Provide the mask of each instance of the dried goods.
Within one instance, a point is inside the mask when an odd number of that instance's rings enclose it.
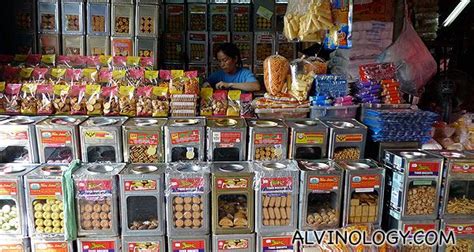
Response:
[[[354,193],[350,200],[349,213],[350,211],[349,219],[349,223],[365,223],[376,222],[378,215],[378,197],[376,194],[364,193]]]
[[[84,230],[107,230],[112,228],[112,223],[113,215],[111,211],[111,202],[108,200],[91,200],[81,199],[79,202],[80,219],[79,217],[80,227]]]
[[[289,64],[288,60],[283,57],[278,55],[274,55],[267,58],[264,62],[264,81],[266,89],[271,95],[277,95],[286,91],[283,89],[286,87],[287,79],[289,71]]]
[[[150,16],[142,16],[140,19],[140,32],[143,34],[153,34],[155,30],[154,23],[154,18]]]
[[[272,28],[272,20],[261,16],[257,16],[256,19],[256,28],[260,30],[268,30]]]
[[[131,86],[121,86],[120,89],[119,93],[120,99],[119,98],[120,115],[129,116],[135,116],[136,114],[136,105],[135,92],[134,94],[135,87]]]
[[[269,146],[265,147],[256,147],[255,150],[255,160],[265,161],[276,160],[281,160],[283,156],[282,149],[275,146]]]
[[[336,160],[352,160],[359,159],[360,157],[360,150],[357,148],[353,147],[350,147],[346,148],[338,148],[334,151],[334,155],[333,159]]]
[[[66,15],[66,26],[67,31],[79,31],[80,27],[79,21],[80,23],[79,15]]]
[[[103,114],[106,115],[111,116],[115,116],[120,114],[118,93],[118,89],[117,85],[112,87],[103,87],[102,90],[102,98],[104,102],[103,105]]]
[[[221,228],[244,228],[248,226],[247,207],[247,197],[240,195],[222,195],[219,197],[218,210],[218,226]]]
[[[308,214],[307,221],[308,224],[314,227],[318,227],[325,226],[334,227],[338,222],[338,217],[336,211],[336,210],[330,208],[326,209],[322,207],[319,211],[311,214]]]
[[[276,195],[269,194],[262,196],[262,206],[263,226],[285,226],[290,224],[290,219],[292,215],[292,196],[288,192],[284,194],[274,194]]]
[[[33,210],[35,230],[37,234],[47,233],[45,234],[58,233],[64,233],[64,209],[62,200],[50,199],[45,200],[43,199],[35,199],[33,202]]]
[[[195,195],[186,197],[177,196],[173,197],[172,201],[173,209],[173,223],[175,228],[199,228],[203,225],[204,211],[203,213],[204,205],[200,195]]]
[[[462,198],[453,198],[448,200],[447,211],[447,213],[452,214],[464,214],[469,215],[474,213],[474,200],[466,198],[464,195]]]
[[[102,113],[102,104],[103,102],[101,97],[100,96],[101,90],[101,86],[99,85],[86,85],[85,93],[86,97],[86,106],[87,114],[90,115],[101,115]]]
[[[60,115],[65,114],[69,114],[71,110],[70,101],[69,91],[70,87],[69,85],[55,85],[53,88],[54,98],[52,103],[55,111],[55,114]]]
[[[11,204],[6,203],[1,207],[0,212],[0,228],[2,232],[4,232],[15,231],[19,229],[19,221],[18,210],[16,204],[12,202]]]
[[[474,241],[470,239],[462,239],[458,238],[456,241],[456,245],[447,245],[445,251],[448,252],[456,252],[473,251],[474,249]]]
[[[55,14],[42,14],[41,17],[40,28],[43,30],[54,30],[56,26]]]
[[[118,33],[130,33],[130,18],[128,17],[119,16],[115,18],[115,32]]]
[[[84,85],[75,85],[71,86],[70,98],[71,114],[74,115],[85,115],[87,110],[86,107],[86,103],[85,94],[86,86]]]
[[[157,151],[157,147],[153,145],[148,146],[144,145],[133,145],[131,146],[130,147],[130,162],[135,163],[157,163],[158,161],[158,156],[156,155]]]
[[[409,188],[407,198],[407,206],[406,213],[409,215],[426,215],[433,214],[435,210],[436,192],[436,187],[432,186],[416,186]]]
[[[92,27],[92,31],[95,32],[105,32],[105,16],[99,15],[92,15],[91,25]]]
[[[131,221],[133,222],[129,224],[129,229],[134,230],[152,230],[158,228],[159,223],[158,220],[154,219],[152,219],[150,220],[141,221],[137,220]]]

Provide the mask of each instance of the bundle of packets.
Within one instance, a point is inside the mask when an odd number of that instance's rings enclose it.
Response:
[[[384,80],[389,80],[396,79],[396,68],[394,64],[392,63],[379,63],[375,64],[371,64],[363,65],[359,66],[359,71],[360,81],[364,82],[369,81],[376,81],[378,82]]]
[[[344,77],[336,75],[316,75],[314,82],[314,90],[312,94],[314,96],[318,95],[322,95],[330,97],[341,97],[345,96],[350,92],[347,80]]]
[[[361,81],[357,83],[356,88],[356,96],[361,103],[370,103],[377,104],[381,103],[381,98],[382,88],[378,81],[372,81],[368,80],[370,81]]]
[[[364,118],[363,123],[368,126],[373,142],[392,142],[413,141],[425,143],[431,139],[431,132],[432,126],[438,118],[437,114],[432,112],[419,110],[403,109],[366,109],[363,116]]]
[[[381,82],[382,90],[382,94],[381,92],[383,103],[386,104],[400,104],[402,101],[400,93],[400,84],[398,81],[392,80],[382,80]]]
[[[325,95],[319,95],[315,96],[310,96],[310,101],[312,106],[348,106],[353,105],[353,97],[349,95],[342,97],[333,98]]]

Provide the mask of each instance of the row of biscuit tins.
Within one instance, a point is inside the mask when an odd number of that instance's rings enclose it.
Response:
[[[247,147],[247,124],[245,119],[229,119],[207,119],[207,135],[208,133],[207,148],[208,152],[207,159],[209,161],[240,161],[245,160]]]
[[[163,146],[163,128],[166,123],[166,119],[131,118],[123,126],[124,157],[124,162],[135,163],[161,163],[165,161]]]
[[[355,160],[364,158],[366,138],[367,136],[367,127],[354,119],[349,119],[341,120],[326,120],[322,121],[329,127],[329,146],[328,157],[334,160],[346,160],[350,159]]]
[[[206,123],[204,118],[170,118],[165,126],[165,161],[168,162],[191,161],[203,161],[205,156],[205,129]]]
[[[399,220],[390,216],[390,218],[387,223],[388,229],[399,230],[405,232],[409,232],[409,235],[407,237],[407,242],[413,242],[414,234],[419,231],[422,231],[426,233],[431,231],[435,231],[439,230],[440,226],[439,220]],[[433,252],[437,252],[437,245],[429,246],[425,244],[421,245],[417,245],[413,244],[414,245],[400,244],[397,247],[403,251],[412,251]],[[425,238],[429,241],[433,241],[433,236],[428,234]],[[419,233],[415,239],[419,240],[423,238]]]

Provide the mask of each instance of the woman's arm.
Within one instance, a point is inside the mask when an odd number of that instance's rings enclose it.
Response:
[[[260,82],[255,81],[255,82],[234,83],[230,83],[220,82],[216,84],[217,89],[232,89],[244,91],[249,92],[253,92],[260,91],[261,87],[259,83]]]

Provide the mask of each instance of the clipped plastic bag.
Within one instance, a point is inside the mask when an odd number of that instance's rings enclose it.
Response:
[[[322,42],[327,31],[334,28],[332,13],[331,12],[331,0],[289,0],[287,11],[284,18],[284,35],[289,40],[297,40],[307,42]]]

